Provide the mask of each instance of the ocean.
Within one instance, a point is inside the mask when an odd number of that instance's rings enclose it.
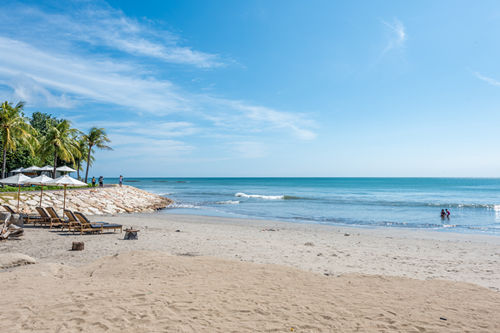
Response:
[[[189,214],[279,220],[300,223],[312,223],[345,226],[386,227],[415,228],[472,233],[483,233],[500,235],[500,179],[470,178],[125,178],[125,184],[166,196],[174,200],[175,204],[170,208],[163,210],[162,213]],[[449,219],[440,217],[441,209],[448,209],[452,213]],[[107,183],[118,183],[118,178],[107,178]]]

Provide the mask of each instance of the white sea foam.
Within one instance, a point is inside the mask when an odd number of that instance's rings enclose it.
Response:
[[[238,204],[241,202],[237,200],[228,200],[226,201],[221,201],[215,203],[217,204]]]
[[[273,195],[275,196],[267,195],[249,194],[247,194],[240,192],[235,194],[236,197],[249,198],[256,198],[268,200],[281,200],[285,199],[285,196],[283,195]]]
[[[186,204],[174,203],[166,207],[169,208],[192,208],[197,209],[202,208],[202,207],[190,204]]]

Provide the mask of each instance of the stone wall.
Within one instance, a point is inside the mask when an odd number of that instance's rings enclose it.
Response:
[[[123,187],[114,186],[101,188],[90,188],[68,189],[66,199],[66,208],[72,210],[81,212],[90,215],[97,215],[121,213],[146,212],[152,212],[159,209],[164,208],[172,203],[170,199],[148,192],[139,189],[131,186],[123,185]],[[20,203],[20,210],[25,213],[36,213],[35,207],[39,206],[40,202],[40,191],[35,191],[31,192],[21,192]],[[52,206],[62,215],[64,190],[43,191],[43,196],[42,207]],[[0,194],[0,200],[1,204],[7,204],[17,211],[17,192],[5,192]]]

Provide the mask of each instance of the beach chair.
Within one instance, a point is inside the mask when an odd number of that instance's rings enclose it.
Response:
[[[81,234],[86,233],[102,233],[103,229],[102,224],[92,223],[82,223],[71,210],[64,210],[64,214],[68,217],[68,221],[73,224],[72,225],[72,232],[80,232]]]
[[[98,221],[100,222],[93,222],[89,221],[85,215],[79,212],[74,212],[74,214],[79,221],[84,224],[101,224],[104,231],[105,230],[113,230],[114,233],[116,230],[120,230],[121,233],[123,229],[123,226],[119,224],[113,224],[106,222]]]
[[[40,216],[40,219],[39,219],[35,222],[34,223],[35,226],[37,222],[38,223],[41,225],[50,225],[51,223],[51,218],[50,216],[44,208],[40,207],[38,207],[34,208],[36,209]]]
[[[45,209],[46,211],[49,215],[51,220],[50,223],[50,229],[54,226],[61,226],[62,231],[63,230],[68,227],[68,231],[71,231],[72,223],[60,217],[59,216],[56,211],[53,207],[46,207]]]
[[[26,224],[30,224],[31,223],[36,224],[34,223],[39,222],[44,219],[41,216],[25,214],[26,213],[20,213],[22,214],[18,214],[23,218],[23,222]],[[10,206],[5,204],[1,206],[8,212],[12,214],[17,214]]]

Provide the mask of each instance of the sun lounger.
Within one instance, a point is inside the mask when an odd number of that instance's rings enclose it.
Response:
[[[50,225],[50,229],[54,226],[61,226],[61,227],[63,231],[66,227],[70,232],[73,225],[73,223],[64,219],[64,218],[59,217],[59,216],[56,211],[53,207],[46,207],[45,209],[49,215],[51,220]]]
[[[68,221],[72,223],[73,226],[71,231],[74,232],[80,232],[81,234],[86,233],[102,233],[103,229],[102,224],[81,222],[72,211],[68,210],[64,210],[65,215],[68,217]]]
[[[36,207],[35,209],[36,209],[40,216],[40,217],[36,222],[35,220],[34,224],[35,226],[37,222],[38,223],[41,225],[49,225],[50,227],[51,222],[51,218],[50,216],[44,208],[40,207]]]
[[[22,214],[18,214],[23,218],[25,224],[33,223],[34,225],[37,223],[42,223],[46,221],[40,216],[36,215],[32,215],[21,213]],[[6,205],[2,205],[6,211],[12,214],[17,214],[10,206],[5,204]]]
[[[119,224],[114,224],[98,221],[100,222],[93,222],[89,221],[85,215],[79,212],[74,212],[74,214],[79,221],[83,224],[101,224],[104,231],[105,230],[114,230],[112,231],[120,230],[121,233],[123,229],[123,226]]]

